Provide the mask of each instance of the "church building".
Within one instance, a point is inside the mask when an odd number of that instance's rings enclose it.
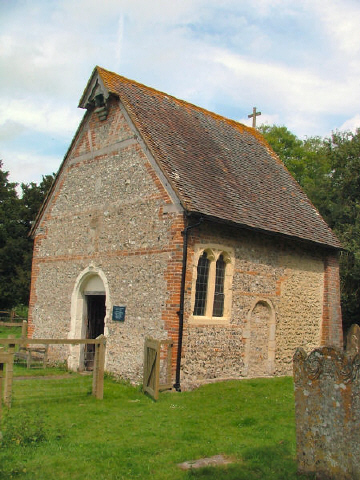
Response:
[[[33,227],[34,249],[29,318],[29,335],[36,338],[95,338],[102,333],[107,337],[105,369],[109,372],[139,383],[142,378],[144,342],[146,337],[173,340],[172,375],[177,389],[221,379],[292,374],[292,356],[298,346],[310,351],[320,345],[342,345],[338,258],[341,245],[304,193],[258,131],[246,126],[96,66],[78,104],[85,113]],[[49,351],[50,358],[68,362],[69,368],[80,370],[89,368],[88,353],[84,348],[63,346]]]

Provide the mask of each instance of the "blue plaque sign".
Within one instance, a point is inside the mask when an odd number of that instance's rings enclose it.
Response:
[[[112,320],[117,321],[124,322],[125,318],[125,316],[126,306],[113,306]]]

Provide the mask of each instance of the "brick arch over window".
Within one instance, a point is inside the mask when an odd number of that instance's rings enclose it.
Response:
[[[222,323],[226,323],[230,322],[232,294],[232,286],[234,259],[234,254],[233,250],[219,245],[203,246],[196,247],[193,262],[193,271],[192,294],[191,302],[192,308],[192,314],[190,318],[190,323],[207,324]]]
[[[89,289],[101,289],[105,296],[105,302],[106,312],[104,322],[104,335],[107,336],[111,309],[109,288],[107,279],[103,271],[91,264],[77,276],[73,290],[71,300],[71,320],[70,331],[68,335],[69,338],[85,338],[86,334],[86,324],[85,320],[86,314],[86,307],[85,294],[92,293],[85,290]],[[82,368],[84,346],[75,345],[70,347],[70,353],[68,359],[68,367],[72,370],[77,370]]]
[[[276,327],[276,316],[275,309],[270,300],[261,298],[254,301],[249,311],[243,337],[245,341],[245,366],[243,374],[247,376],[266,376],[275,374]]]

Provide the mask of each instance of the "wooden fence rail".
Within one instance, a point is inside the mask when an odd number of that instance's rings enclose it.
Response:
[[[16,314],[14,310],[8,310],[10,311],[4,310],[0,310],[0,325],[19,326],[21,325],[22,321],[28,319],[25,317],[23,317]]]
[[[157,400],[160,391],[168,390],[172,388],[171,375],[171,364],[173,341],[171,340],[159,340],[148,337],[145,341],[144,352],[143,386],[143,390]],[[160,373],[160,364],[162,360],[163,362],[165,372],[164,373],[165,381],[161,382]]]
[[[13,321],[14,318],[15,320],[16,315],[15,310],[0,310],[0,318],[7,318],[11,320],[9,321]]]

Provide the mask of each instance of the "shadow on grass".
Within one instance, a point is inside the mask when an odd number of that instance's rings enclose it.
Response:
[[[270,448],[259,448],[246,450],[243,454],[243,460],[240,460],[235,463],[224,466],[214,467],[207,467],[190,470],[185,478],[195,480],[261,480],[315,480],[315,475],[306,476],[297,474],[296,460],[292,457],[288,447],[283,447],[277,446]]]

